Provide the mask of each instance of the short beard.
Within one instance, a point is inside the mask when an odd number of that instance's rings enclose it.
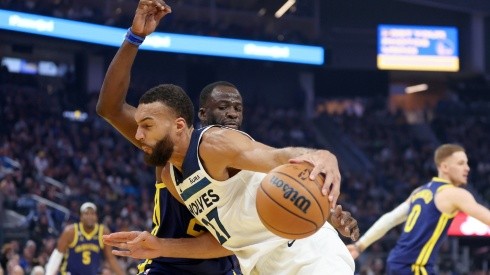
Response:
[[[171,140],[169,135],[168,135],[164,137],[164,138],[157,142],[151,154],[145,154],[144,156],[144,160],[146,164],[154,166],[165,166],[169,160],[173,153],[173,149],[174,145],[172,141]]]

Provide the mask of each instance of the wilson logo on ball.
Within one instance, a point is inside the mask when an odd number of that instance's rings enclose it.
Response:
[[[314,166],[306,162],[297,164],[289,163],[277,167],[271,170],[262,180],[257,189],[256,206],[258,215],[263,225],[271,232],[283,238],[290,240],[294,240],[304,238],[310,236],[319,230],[325,223],[330,213],[330,203],[327,196],[324,196],[321,192],[321,188],[325,179],[323,175],[319,174],[316,180],[311,180],[309,177]]]
[[[270,182],[275,186],[279,188],[282,188],[283,193],[283,197],[293,202],[296,207],[304,213],[308,213],[307,212],[312,202],[300,194],[299,196],[299,192],[288,184],[283,181],[275,176],[272,176],[271,180]]]

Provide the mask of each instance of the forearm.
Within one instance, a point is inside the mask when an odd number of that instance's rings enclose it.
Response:
[[[126,41],[124,41],[110,64],[105,76],[100,93],[96,109],[98,114],[106,119],[110,119],[111,115],[119,113],[124,104],[130,81],[131,69],[138,51],[138,47]]]
[[[134,118],[135,107],[129,105],[125,101],[130,81],[130,76],[131,68],[137,53],[137,47],[125,40],[113,59],[108,69],[99,95],[99,99],[97,103],[97,113],[101,116],[120,132],[123,136],[134,144],[139,147],[139,143],[136,141],[135,136],[137,125]]]
[[[385,214],[375,222],[363,236],[356,243],[357,248],[362,252],[372,244],[381,238],[390,230],[396,226],[404,222],[407,218],[409,207],[409,202],[404,202],[396,208],[390,212]]]
[[[63,254],[56,249],[55,249],[52,253],[45,267],[45,274],[48,275],[52,275],[57,274],[58,269],[61,263],[63,256]]]
[[[127,34],[126,38],[113,59],[106,73],[97,105],[97,113],[114,125],[121,123],[124,119],[119,118],[121,114],[126,115],[126,119],[130,117],[131,110],[135,108],[125,103],[126,94],[129,86],[131,69],[138,51],[138,47],[148,35],[154,32],[161,19],[167,14],[171,12],[171,8],[162,1],[140,0],[136,9],[131,27]]]
[[[109,263],[113,272],[118,275],[124,275],[125,273],[124,271],[119,264],[114,256],[113,256],[109,259]]]
[[[303,155],[309,153],[316,151],[316,149],[313,149],[301,147],[285,147],[287,148],[275,149],[274,152],[274,160],[276,163],[274,167],[284,164],[288,164],[289,160]]]
[[[317,151],[317,150],[299,147],[273,148],[262,144],[258,144],[258,147],[252,150],[239,152],[239,157],[234,156],[230,157],[234,163],[230,166],[238,169],[247,170],[265,173],[268,173],[275,168],[284,164],[288,164],[290,160],[311,152]],[[234,150],[232,149],[228,151]]]
[[[183,238],[177,239],[163,238],[159,239],[162,254],[161,255],[162,257],[179,258],[206,259],[216,258],[228,256],[233,255],[233,253],[220,245],[218,241],[209,233],[206,233],[195,238]]]
[[[472,207],[471,211],[466,212],[466,214],[467,214],[489,226],[490,226],[490,210],[483,206],[484,205],[477,204],[473,207]]]

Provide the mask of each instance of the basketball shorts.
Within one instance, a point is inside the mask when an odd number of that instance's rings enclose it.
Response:
[[[141,275],[164,275],[168,274],[171,275],[177,274],[182,275],[204,275],[202,274],[211,275],[241,275],[239,268],[235,268],[231,270],[224,272],[217,271],[216,269],[210,270],[198,265],[181,266],[156,264],[151,265],[153,266],[138,274]]]
[[[336,230],[330,224],[326,223],[320,230],[311,236],[290,242],[279,247],[264,257],[257,263],[256,268],[251,274],[258,274],[257,270],[260,270],[260,274],[291,275],[309,275],[318,274],[343,275],[354,274],[355,268],[354,261],[347,248],[340,238]]]
[[[386,265],[386,271],[387,275],[432,275],[436,274],[434,270],[433,266],[429,265],[423,266],[409,264],[395,263],[391,262],[387,262]]]

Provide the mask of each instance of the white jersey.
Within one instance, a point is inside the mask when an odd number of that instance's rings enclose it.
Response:
[[[260,220],[256,208],[256,196],[258,185],[267,174],[243,170],[226,181],[216,181],[207,174],[198,157],[198,145],[203,134],[208,128],[194,130],[188,152],[184,161],[182,175],[171,165],[171,178],[176,183],[177,189],[189,210],[215,237],[224,247],[234,252],[238,259],[243,274],[305,274],[309,275],[318,274],[354,274],[354,262],[347,249],[332,226],[327,223],[316,233],[310,237],[294,241],[278,237],[267,229]]]

